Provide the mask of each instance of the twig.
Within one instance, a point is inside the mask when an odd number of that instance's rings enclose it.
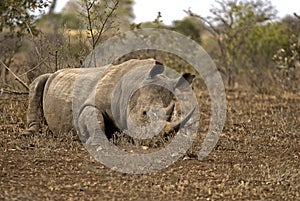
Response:
[[[296,14],[298,13],[293,13],[293,14],[296,18],[300,20],[300,15]]]
[[[205,18],[195,13],[190,10],[184,10],[185,13],[192,17],[194,17],[198,18],[204,22],[208,24],[209,28],[206,29],[214,36],[217,37],[219,34],[220,36],[220,31],[216,29],[212,22],[211,22]]]
[[[94,50],[96,46],[99,42],[103,35],[109,28],[106,29],[106,26],[109,26],[109,19],[112,18],[112,17],[116,10],[118,6],[119,2],[119,0],[115,1],[113,1],[114,5],[110,7],[108,5],[109,11],[108,13],[104,12],[103,14],[99,14],[104,16],[100,16],[94,17],[92,15],[92,10],[96,3],[99,3],[95,0],[89,1],[90,0],[85,0],[84,3],[85,3],[84,8],[85,6],[85,16],[87,20],[87,28],[89,35],[90,33],[92,49]],[[101,26],[95,24],[95,20],[100,17]]]
[[[34,36],[30,27],[26,21],[26,25],[29,32],[31,36],[32,40],[35,45],[35,50],[38,56],[41,57],[41,55],[38,49],[36,44],[35,43]]]
[[[93,30],[93,26],[91,16],[91,9],[94,5],[95,1],[94,1],[89,4],[89,1],[87,0],[85,2],[85,7],[87,16],[88,24],[88,30],[91,36],[92,42],[92,47],[94,51],[95,45],[95,36]]]
[[[100,31],[98,32],[98,36],[96,37],[95,44],[97,44],[105,31],[106,31],[105,28],[105,27],[108,22],[108,21],[111,17],[117,8],[119,3],[119,1],[116,1],[113,6],[114,7],[110,7],[110,11],[106,16],[103,22],[102,21],[102,25]]]
[[[58,69],[58,50],[55,50],[55,53],[53,53],[49,52],[50,55],[55,57],[55,71],[59,70]]]
[[[28,85],[17,76],[10,68],[6,66],[4,62],[1,60],[0,59],[1,64],[16,78],[28,91],[29,89]]]
[[[38,68],[43,64],[44,64],[44,62],[49,58],[47,58],[45,59],[38,64],[34,67],[30,69],[24,73],[19,76],[20,77],[22,77],[28,73],[33,71]]]
[[[7,90],[2,88],[0,90],[0,96],[4,94],[13,94],[20,95],[29,94],[29,92],[23,92],[11,90]]]
[[[30,27],[26,21],[25,23],[30,35],[31,35],[32,38],[34,38],[32,31]]]

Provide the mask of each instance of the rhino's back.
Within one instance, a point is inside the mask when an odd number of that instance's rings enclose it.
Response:
[[[151,58],[149,59],[140,60],[138,59],[132,59],[122,63],[118,65],[111,65],[105,70],[104,75],[101,80],[97,83],[97,85],[95,89],[96,97],[97,97],[95,101],[94,100],[91,102],[95,102],[96,105],[99,105],[106,106],[107,109],[110,109],[111,100],[113,91],[119,88],[115,88],[117,84],[117,83],[121,84],[124,89],[128,88],[132,88],[132,83],[136,83],[136,78],[135,80],[134,76],[130,77],[131,80],[122,80],[122,79],[129,71],[136,73],[136,70],[141,67],[146,67],[153,66],[156,64],[156,60],[155,60]],[[117,97],[112,97],[115,98],[121,99],[124,93],[128,93],[123,91],[117,91],[116,94],[120,95]],[[101,99],[97,98],[101,96]]]
[[[73,111],[73,108],[79,108],[81,104],[85,101],[93,89],[96,85],[95,83],[102,77],[103,73],[107,66],[99,68],[91,68],[65,69],[58,71],[52,75],[48,80],[45,87],[43,99],[43,106],[44,116],[51,131],[57,133],[62,132],[66,132],[70,131],[73,127],[73,112],[77,113],[77,111]]]
[[[49,127],[52,132],[66,132],[71,130],[75,126],[76,128],[76,121],[82,108],[86,105],[94,105],[99,109],[111,116],[110,106],[111,102],[111,96],[115,86],[126,73],[139,67],[147,65],[155,65],[155,59],[147,59],[145,60],[130,60],[118,65],[108,65],[103,67],[93,68],[63,69],[53,74],[48,80],[45,87],[43,101],[44,115]],[[123,97],[121,92],[120,92],[119,98]],[[128,88],[131,85],[124,83]]]

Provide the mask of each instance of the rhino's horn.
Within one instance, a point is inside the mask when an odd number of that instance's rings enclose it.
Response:
[[[178,132],[180,128],[180,127],[184,127],[185,125],[191,117],[193,114],[195,110],[195,106],[183,119],[173,123],[167,123],[165,127],[165,133]]]
[[[173,100],[169,105],[169,107],[168,105],[165,109],[164,108],[167,119],[165,120],[170,121],[172,116],[172,115],[174,111],[175,106],[175,102]]]

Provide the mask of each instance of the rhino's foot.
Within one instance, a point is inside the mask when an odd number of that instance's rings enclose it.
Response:
[[[33,136],[36,132],[32,130],[28,129],[24,130],[21,134],[21,136],[25,136],[25,137],[29,136]]]
[[[38,133],[39,130],[37,125],[35,124],[31,125],[30,125],[28,129],[24,130],[21,134],[23,136],[31,136],[37,133]]]

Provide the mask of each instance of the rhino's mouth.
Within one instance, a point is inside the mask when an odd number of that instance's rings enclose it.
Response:
[[[168,134],[172,132],[178,132],[180,129],[181,128],[185,126],[192,116],[195,110],[195,108],[194,108],[186,115],[180,120],[178,120],[174,122],[167,122],[164,130],[165,133]]]
[[[194,107],[188,114],[183,117],[175,117],[177,112],[175,108],[176,107],[175,103],[171,103],[167,108],[164,108],[165,115],[169,118],[164,120],[162,126],[157,129],[157,125],[155,129],[155,127],[149,127],[150,123],[143,127],[134,127],[135,130],[131,130],[127,132],[117,132],[112,135],[111,142],[118,146],[123,147],[133,146],[131,144],[139,145],[140,148],[147,147],[147,151],[145,150],[143,151],[150,152],[155,151],[156,149],[171,143],[174,137],[179,131],[180,129],[185,127],[194,113],[195,109]],[[150,115],[149,112],[148,110],[148,115]],[[159,120],[157,120],[159,125]],[[156,121],[152,123],[157,123]],[[156,129],[160,131],[155,131]]]
[[[195,108],[190,111],[184,116],[181,115],[180,107],[176,107],[178,103],[172,100],[167,107],[163,107],[163,105],[156,105],[148,106],[147,109],[140,110],[140,114],[135,113],[129,114],[129,118],[127,120],[127,129],[125,132],[132,137],[138,139],[149,139],[155,136],[163,134],[163,135],[167,135],[173,132],[177,133],[181,127],[184,127],[191,117],[194,112]]]

